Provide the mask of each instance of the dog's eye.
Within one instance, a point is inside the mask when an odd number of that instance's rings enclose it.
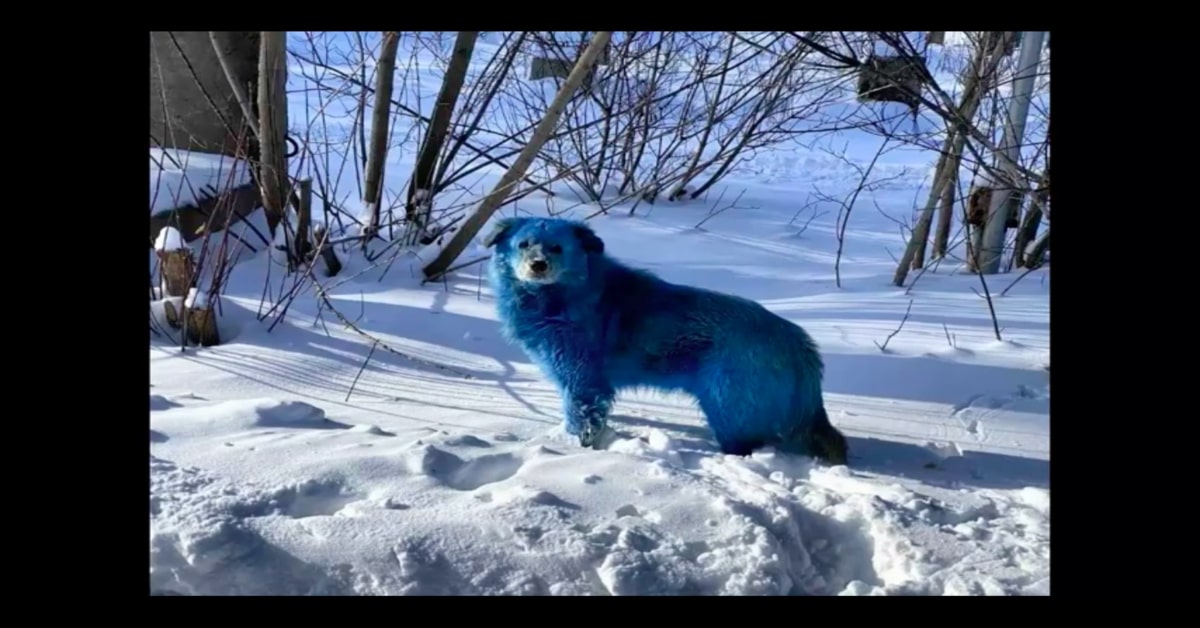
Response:
[[[529,246],[529,242],[527,241],[521,241],[518,245],[520,249],[525,249]]]
[[[547,249],[550,253],[554,254],[558,254],[562,252],[562,247],[559,245],[550,245]]]

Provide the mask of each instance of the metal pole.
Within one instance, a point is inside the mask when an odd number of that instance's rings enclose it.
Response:
[[[1013,163],[1019,163],[1020,150],[1046,32],[1026,30],[1023,34],[1017,72],[1014,80],[1002,150]],[[1012,210],[1012,187],[1018,185],[1017,181],[1005,182],[992,175],[993,191],[979,253],[979,270],[981,274],[995,274],[999,271],[1009,214]]]

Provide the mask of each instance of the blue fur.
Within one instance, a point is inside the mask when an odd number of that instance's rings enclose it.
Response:
[[[604,243],[584,224],[560,219],[510,218],[500,220],[484,243],[496,246],[489,269],[505,337],[521,347],[561,392],[566,432],[580,437],[581,444],[589,447],[604,428],[617,391],[645,388],[686,392],[696,398],[723,453],[745,455],[765,444],[808,455],[814,451],[809,437],[814,430],[832,430],[822,402],[823,364],[816,345],[804,330],[751,300],[665,281],[646,271],[628,267],[604,254]],[[553,277],[539,284],[519,277],[519,269],[534,259],[544,259]]]

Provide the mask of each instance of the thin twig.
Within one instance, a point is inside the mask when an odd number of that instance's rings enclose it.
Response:
[[[733,200],[728,206],[710,211],[709,215],[695,225],[695,229],[700,229],[704,223],[727,210],[735,207],[738,201],[744,194],[746,190],[744,188]],[[725,193],[725,190],[723,189],[716,202],[714,202],[714,209]]]
[[[491,255],[487,255],[470,260],[449,268],[435,276],[421,281],[421,285],[440,280],[453,272],[491,259]],[[482,278],[482,272],[480,276]]]
[[[887,346],[892,338],[896,336],[902,329],[909,316],[913,302],[911,298],[907,308],[907,309],[898,327],[886,337],[884,342],[881,346],[878,342],[874,341],[872,342],[883,352],[887,353]]]
[[[375,341],[372,346],[357,374],[352,383],[344,401],[348,403],[350,399],[358,380],[368,364],[379,343]]]
[[[241,109],[250,129],[259,141],[263,141],[258,121],[254,114],[244,87],[236,80],[230,59],[222,48],[215,32],[210,31],[208,34],[219,63],[230,85],[236,100]]]
[[[332,311],[337,318],[350,330],[372,341],[385,350],[413,362],[455,374],[465,379],[474,379],[473,375],[446,365],[419,358],[392,348],[377,338],[365,332],[350,321],[333,305],[325,291],[317,282],[314,286],[320,299],[328,310]]]
[[[994,303],[989,290],[984,274],[980,272],[974,273],[979,277],[983,290],[982,294],[977,290],[972,288],[977,295],[986,300],[989,309],[995,337],[998,341],[1002,341],[1001,330],[999,326],[996,312],[994,307]]]
[[[1038,268],[1036,267],[1032,268],[1028,268],[1022,273],[1001,292],[1000,295],[1001,297],[1006,296],[1007,292],[1012,288],[1025,277],[1032,272]]]

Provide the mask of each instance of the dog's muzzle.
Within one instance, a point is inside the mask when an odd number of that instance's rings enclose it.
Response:
[[[539,283],[545,283],[552,282],[556,273],[549,260],[538,251],[526,251],[522,257],[516,269],[517,279]]]

